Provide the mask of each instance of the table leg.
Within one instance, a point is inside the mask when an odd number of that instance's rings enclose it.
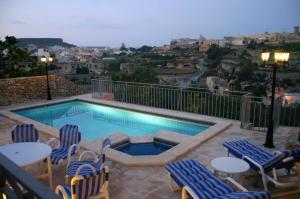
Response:
[[[214,172],[213,172],[215,176],[219,176],[219,174],[218,170],[214,169]]]
[[[52,174],[52,167],[51,158],[50,154],[47,158],[48,172],[49,183],[50,189],[54,190],[53,189]]]

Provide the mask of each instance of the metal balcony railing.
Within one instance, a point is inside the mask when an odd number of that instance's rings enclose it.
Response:
[[[46,186],[35,179],[19,167],[0,152],[0,199],[6,198],[9,199],[22,199],[24,198],[29,199],[33,198],[44,199],[59,199],[59,196],[53,192]]]
[[[262,98],[252,96],[248,93],[232,91],[211,91],[206,89],[196,88],[183,88],[171,86],[129,82],[113,81],[105,79],[97,79],[91,81],[91,91],[94,98],[108,99],[126,103],[130,103],[135,104],[158,108],[195,113],[211,116],[237,120],[241,120],[241,127],[248,128],[265,131],[268,123],[269,107]],[[287,107],[282,105],[280,101],[277,101],[274,113],[275,122],[275,126],[283,125],[288,126],[300,126],[300,105]]]

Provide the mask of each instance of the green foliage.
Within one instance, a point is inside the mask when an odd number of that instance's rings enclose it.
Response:
[[[292,51],[292,52],[296,51],[300,51],[300,42],[296,43],[285,43],[278,46],[279,49],[282,49],[288,51]]]
[[[117,56],[115,61],[112,61],[112,62],[108,64],[107,70],[110,72],[116,72],[120,71],[120,64],[123,63],[128,63],[129,61],[128,56],[126,55],[121,55]]]
[[[24,49],[18,48],[16,47],[17,41],[15,37],[11,36],[7,36],[4,41],[0,41],[0,78],[9,78],[25,76],[39,75],[43,75],[45,73],[45,69],[44,66],[41,66],[37,64],[37,62],[36,57],[32,57],[28,51]]]
[[[76,74],[89,74],[89,69],[86,67],[77,67],[76,70]]]
[[[155,60],[164,60],[173,61],[175,60],[175,56],[172,56],[168,55],[164,56],[159,54],[153,53],[144,53],[144,54],[140,56],[143,58],[149,58]]]
[[[223,57],[233,51],[232,49],[228,48],[223,48],[216,45],[211,45],[207,52],[207,60],[209,68],[216,68],[220,63]]]
[[[129,46],[129,50],[133,52],[136,52],[136,48],[130,47]]]
[[[292,79],[288,79],[286,78],[285,80],[284,78],[281,82],[287,86],[290,87],[295,87],[296,85],[296,84]]]
[[[158,78],[158,72],[156,69],[149,67],[136,67],[133,72],[132,74],[116,73],[111,73],[112,79],[115,81],[123,81],[132,82],[151,83],[158,83],[159,79]]]
[[[142,53],[151,51],[153,48],[153,47],[145,45],[144,45],[136,50],[138,51],[136,52],[141,52]]]
[[[248,43],[247,48],[250,49],[255,50],[256,49],[256,45],[257,45],[256,41],[252,40]]]
[[[266,85],[259,84],[259,85],[253,87],[252,89],[252,93],[254,96],[263,97],[261,96],[266,96]]]
[[[265,47],[265,43],[263,42],[259,42],[258,44],[255,40],[251,40],[248,44],[247,47],[248,49],[253,50],[260,49]]]

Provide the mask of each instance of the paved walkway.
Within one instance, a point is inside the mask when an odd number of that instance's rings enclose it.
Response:
[[[110,186],[109,190],[111,199],[158,199],[162,198],[169,199],[180,199],[180,193],[173,193],[169,190],[167,174],[164,168],[158,167],[127,167],[108,161],[106,162],[110,169]],[[233,125],[228,129],[222,133],[206,142],[191,152],[181,158],[182,159],[195,159],[199,161],[208,168],[211,170],[210,161],[216,157],[222,156],[226,156],[226,150],[222,147],[222,143],[227,140],[243,139],[247,139],[261,146],[264,141],[265,133],[247,130],[239,129],[239,122],[233,121]],[[276,149],[283,149],[286,142],[290,142],[295,143],[297,139],[299,129],[287,128],[279,128],[274,138]],[[1,116],[0,117],[0,145],[7,144],[11,139],[11,129],[17,123]],[[54,167],[53,170],[54,187],[59,184],[64,184],[64,177],[65,169],[63,165],[59,167]],[[257,188],[252,186],[252,185],[256,178],[246,176],[245,186],[250,190],[262,190],[262,186],[260,183]],[[47,139],[46,135],[42,134],[40,140],[44,143]],[[300,195],[294,195],[284,198],[300,198]]]

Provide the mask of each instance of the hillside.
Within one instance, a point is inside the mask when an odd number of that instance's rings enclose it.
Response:
[[[64,47],[76,47],[75,45],[64,42],[61,38],[18,38],[17,41],[17,46],[20,47],[26,47],[31,44],[33,44],[37,46],[39,48],[46,48],[50,46],[58,45]]]

